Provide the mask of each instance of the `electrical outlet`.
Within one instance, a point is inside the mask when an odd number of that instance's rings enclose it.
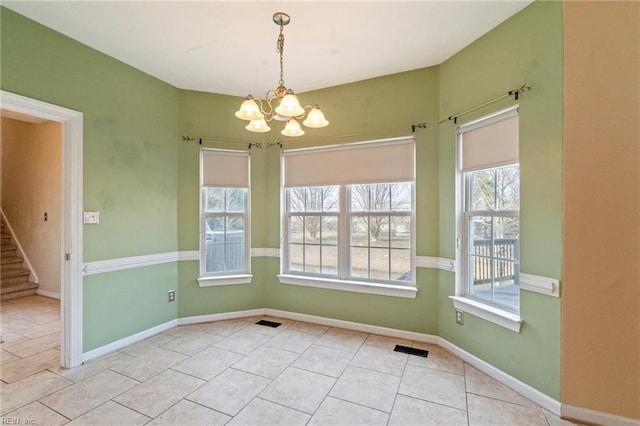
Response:
[[[168,302],[170,303],[175,301],[175,290],[170,290],[168,293]]]
[[[462,310],[456,310],[456,323],[462,325],[464,324],[464,314]]]

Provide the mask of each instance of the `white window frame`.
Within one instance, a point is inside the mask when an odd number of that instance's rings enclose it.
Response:
[[[250,204],[251,196],[250,179],[247,177],[247,185],[240,187],[234,187],[223,185],[206,185],[203,183],[204,165],[204,157],[205,153],[216,153],[232,155],[247,155],[247,170],[250,170],[250,158],[246,152],[208,148],[202,148],[200,152],[200,197],[199,209],[200,213],[199,228],[199,272],[198,283],[200,287],[220,286],[224,285],[247,284],[251,283],[253,276],[251,273],[251,248],[250,223],[251,211]],[[243,217],[244,227],[244,266],[242,270],[236,271],[206,272],[206,219],[210,217]],[[244,204],[245,208],[244,212],[205,212],[206,200],[206,187],[224,188],[236,188],[246,189],[244,196]]]
[[[281,212],[282,216],[281,227],[281,272],[278,276],[280,283],[321,288],[408,298],[415,298],[417,293],[416,280],[416,239],[415,200],[416,192],[414,179],[411,183],[411,212],[398,212],[391,215],[409,216],[411,221],[411,246],[410,250],[411,268],[411,280],[405,282],[369,279],[359,279],[348,278],[350,269],[350,221],[353,213],[349,211],[349,195],[348,184],[339,184],[339,188],[338,235],[338,273],[336,277],[321,276],[317,274],[288,270],[289,258],[289,247],[288,234],[290,213],[288,209],[289,203],[288,189],[281,185],[282,196]],[[357,145],[366,146],[366,142],[351,145],[357,150]],[[375,182],[379,183],[397,183],[395,182]],[[332,211],[329,215],[336,215]],[[378,140],[371,143],[379,143]]]
[[[457,231],[456,244],[456,272],[455,295],[451,297],[455,309],[463,311],[515,332],[519,334],[523,320],[520,315],[520,311],[501,307],[470,295],[468,288],[469,284],[468,259],[466,255],[468,251],[468,225],[469,213],[465,211],[470,195],[467,190],[469,176],[468,178],[462,170],[461,153],[462,149],[461,145],[465,129],[482,127],[513,115],[518,114],[518,104],[456,127],[456,177],[455,181],[456,201],[456,227]],[[502,213],[492,212],[499,217]]]

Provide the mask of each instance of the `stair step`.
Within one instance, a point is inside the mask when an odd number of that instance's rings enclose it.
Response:
[[[27,283],[22,283],[5,286],[4,283],[0,289],[0,301],[4,301],[33,295],[35,295],[39,286],[38,284],[29,282],[25,282]]]
[[[4,268],[9,269],[14,269],[10,266],[15,264],[15,267],[20,267],[22,264],[23,260],[21,257],[15,256],[3,256],[0,260],[0,264],[4,270]]]
[[[7,254],[8,252],[17,250],[17,246],[10,244],[2,244],[0,247],[2,253],[4,257],[6,252]]]
[[[30,271],[25,269],[17,268],[12,269],[3,269],[0,273],[0,286],[29,282]]]

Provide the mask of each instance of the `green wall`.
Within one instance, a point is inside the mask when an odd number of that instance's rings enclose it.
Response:
[[[521,272],[560,279],[561,275],[562,159],[562,65],[562,2],[535,2],[445,62],[440,67],[440,116],[446,117],[528,83],[532,90],[520,96],[521,234]],[[454,310],[449,296],[455,293],[454,275],[447,272],[440,272],[440,302],[439,335],[449,341],[554,398],[559,400],[560,352],[560,299],[521,290],[521,316],[524,321],[521,332],[517,334],[467,314],[463,327],[455,323]],[[456,226],[454,217],[455,189],[455,124],[451,121],[440,126],[440,257],[456,258],[455,249]],[[513,104],[515,100],[511,98],[461,117],[459,124]]]
[[[415,131],[417,145],[416,214],[417,255],[455,259],[454,125],[450,122],[439,125],[438,120],[527,82],[533,89],[520,100],[522,196],[522,272],[558,278],[561,274],[562,80],[562,3],[537,1],[440,65],[301,94],[302,103],[319,103],[332,125],[312,131],[292,143],[276,130],[266,134],[252,134],[242,129],[245,123],[232,116],[243,98],[177,89],[1,7],[1,89],[84,112],[84,210],[100,210],[101,225],[84,227],[84,262],[164,252],[198,250],[199,195],[198,190],[199,142],[181,140],[181,135],[203,139],[203,146],[245,150],[249,143],[262,142],[262,148],[251,148],[251,176],[252,248],[278,248],[280,239],[280,151],[266,145],[283,141],[287,148],[388,138],[411,134],[411,124],[427,122],[430,127]],[[201,288],[197,285],[198,261],[185,261],[84,277],[84,348],[85,352],[177,318],[266,307],[442,336],[447,340],[552,397],[559,400],[560,336],[560,300],[523,291],[521,312],[525,322],[519,335],[467,314],[464,326],[455,325],[450,295],[454,295],[454,273],[418,268],[416,300],[279,284],[279,259],[259,256],[250,261],[254,278],[252,284]],[[463,122],[514,103],[509,99],[464,117]],[[166,303],[166,291],[177,288],[177,304]]]
[[[83,262],[175,251],[177,243],[177,153],[178,89],[2,7],[0,33],[2,62],[0,86],[4,90],[82,112],[84,136],[83,157],[83,210],[100,210],[100,224],[83,226]],[[175,318],[176,307],[166,303],[166,291],[176,285],[175,264],[168,271],[166,265],[148,268],[148,273],[142,274],[136,270],[127,270],[112,274],[84,276],[84,350],[87,351]]]

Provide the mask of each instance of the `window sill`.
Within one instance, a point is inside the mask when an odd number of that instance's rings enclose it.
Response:
[[[239,275],[215,276],[203,276],[198,278],[198,283],[200,287],[224,286],[225,285],[250,284],[254,275],[248,274],[237,274]]]
[[[407,298],[415,298],[417,293],[417,287],[387,284],[380,284],[365,282],[348,281],[342,280],[291,275],[282,274],[278,276],[280,284],[298,285],[302,286],[322,288],[380,295]]]
[[[458,296],[448,296],[453,300],[454,308],[478,317],[510,330],[514,332],[519,333],[523,321],[518,314],[494,307],[466,297]]]

